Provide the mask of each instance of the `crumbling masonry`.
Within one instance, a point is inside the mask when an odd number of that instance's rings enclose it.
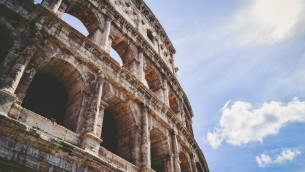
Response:
[[[151,11],[142,0],[44,0],[39,4],[34,4],[33,0],[0,0],[0,171],[101,171],[105,172],[120,171],[137,172],[141,171],[174,172],[209,172],[206,160],[194,138],[192,128],[192,120],[193,114],[190,104],[177,79],[173,56],[175,50],[162,27]],[[87,37],[61,19],[65,12],[79,19],[90,33]],[[109,55],[112,48],[122,59],[122,66]]]

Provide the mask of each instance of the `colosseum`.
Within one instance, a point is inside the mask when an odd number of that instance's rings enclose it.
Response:
[[[0,172],[32,171],[43,172],[63,171],[84,172],[112,172],[116,171],[135,172],[209,172],[205,158],[194,138],[192,127],[193,112],[187,97],[177,79],[177,68],[174,63],[175,50],[166,33],[152,12],[143,0],[44,0],[37,4],[32,0],[0,0]],[[64,14],[74,16],[82,22],[89,34],[85,35],[61,19]],[[110,51],[115,51],[121,59],[121,64],[110,55]]]

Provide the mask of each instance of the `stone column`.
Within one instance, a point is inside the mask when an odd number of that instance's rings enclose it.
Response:
[[[169,102],[168,95],[169,91],[167,81],[165,78],[163,81],[162,89],[163,89],[164,103],[168,106],[169,106]]]
[[[25,70],[34,54],[36,51],[36,47],[32,46],[25,49],[24,53],[21,54],[19,58],[16,62],[12,68],[6,83],[6,85],[3,89],[10,93],[14,94],[15,91],[25,71]]]
[[[139,78],[138,79],[138,74],[139,66],[138,68],[139,64],[139,62],[136,58],[132,58],[134,59],[131,59],[125,64],[122,66],[129,70],[132,75],[134,75],[138,80]]]
[[[193,172],[197,172],[196,161],[194,153],[193,155],[192,153],[190,157],[191,159],[191,164],[192,170]]]
[[[172,135],[173,150],[174,158],[174,166],[175,172],[181,172],[180,165],[179,155],[178,146],[177,136],[176,132],[173,132]]]
[[[57,12],[62,2],[62,0],[54,0],[51,8],[54,13],[58,13]]]
[[[174,168],[174,162],[173,158],[174,160],[174,156],[171,152],[166,159],[166,165],[165,163],[166,171],[169,172],[176,172]]]
[[[103,49],[107,52],[110,53],[111,44],[110,44],[111,42],[109,36],[110,38],[111,23],[113,19],[109,14],[107,15],[105,15],[105,24],[103,28],[100,25],[95,32],[91,37],[90,39],[99,47]]]
[[[47,8],[52,11],[52,12],[57,13],[58,10],[62,2],[62,0],[54,0],[49,4],[50,1],[46,0],[43,0],[41,4],[42,4],[43,7]]]
[[[138,57],[138,73],[137,77],[141,83],[142,81],[143,85],[145,81],[145,77],[144,64],[144,58],[143,49],[140,47],[138,47],[138,54],[139,52]]]
[[[98,116],[97,121],[96,130],[96,134],[97,136],[101,136],[102,132],[103,123],[104,115],[105,108],[109,105],[108,104],[101,100],[100,103]]]
[[[104,81],[104,77],[105,76],[101,75],[97,77],[99,78],[98,79],[99,85],[97,98],[96,111],[95,118],[94,122],[93,133],[98,136],[101,136],[103,122],[104,116],[104,111],[106,106],[108,106],[109,105],[101,100],[102,96],[103,86]]]
[[[111,42],[110,36],[111,26],[111,22],[113,21],[113,17],[108,14],[108,16],[106,18],[105,27],[103,31],[103,34],[101,42],[101,46],[108,52],[110,52],[111,44],[112,40]]]
[[[100,25],[99,27],[98,25],[98,27],[95,32],[91,35],[89,35],[91,41],[97,45],[97,46],[101,48],[106,48],[102,46],[101,43],[103,35],[103,30]]]
[[[141,167],[142,171],[147,171],[145,170],[151,167],[151,163],[150,156],[151,155],[150,142],[149,124],[148,119],[148,108],[146,105],[142,105],[142,134],[141,151],[142,158],[141,163]]]
[[[36,47],[32,46],[29,46],[21,53],[19,58],[14,65],[10,71],[5,81],[4,87],[0,89],[0,111],[1,115],[5,115],[6,117],[13,103],[17,99],[14,93],[25,71],[25,70],[34,54],[36,51]]]
[[[88,120],[85,123],[85,129],[84,133],[82,137],[81,148],[82,148],[94,154],[97,154],[99,150],[100,144],[102,141],[100,138],[101,131],[101,127],[100,120],[102,120],[104,115],[103,110],[104,110],[103,103],[101,100],[103,84],[103,76],[98,76],[97,82],[98,86],[96,90],[96,93],[93,93],[94,96],[89,99],[93,99],[86,104],[87,108],[86,109],[88,112],[84,114],[89,118],[84,118]]]

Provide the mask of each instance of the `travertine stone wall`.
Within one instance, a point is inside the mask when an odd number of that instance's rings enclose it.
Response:
[[[0,153],[0,170],[53,171],[129,171],[188,171],[192,172],[201,171],[209,171],[205,158],[194,138],[191,125],[192,111],[190,104],[176,77],[177,69],[174,64],[173,54],[175,50],[161,25],[147,6],[142,0],[43,0],[41,4],[36,4],[31,0],[0,0]],[[50,118],[25,105],[27,96],[31,96],[28,91],[32,86],[32,81],[39,74],[47,74],[62,84],[68,96],[64,114],[57,114]],[[65,12],[79,19],[88,30],[89,35],[85,36],[61,19]],[[115,148],[102,146],[108,139],[105,134],[113,134]],[[116,51],[122,59],[122,67],[109,54],[111,48]],[[105,115],[110,115],[115,131],[105,125]],[[57,120],[56,115],[64,116],[62,123]],[[40,106],[48,106],[42,98]],[[53,88],[40,88],[48,92]]]

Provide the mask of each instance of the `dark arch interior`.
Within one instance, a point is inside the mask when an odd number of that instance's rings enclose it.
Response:
[[[114,33],[112,34],[113,38],[111,45],[112,51],[114,51],[116,52],[109,55],[115,55],[115,57],[119,64],[125,68],[129,70],[132,69],[133,64],[132,61],[136,59],[137,59],[138,53],[136,46],[133,43],[120,33]],[[114,32],[120,32],[115,29],[114,28]],[[116,35],[117,34],[119,35]]]
[[[159,130],[153,129],[150,134],[151,148],[151,168],[157,172],[163,172],[167,171],[165,170],[166,160],[168,148],[166,145],[166,139],[165,137]]]
[[[181,170],[181,171],[186,172],[190,172],[191,171],[189,163],[187,159],[187,158],[184,153],[179,153],[180,166]]]
[[[118,132],[117,126],[112,114],[111,113],[108,109],[105,109],[104,114],[103,124],[102,131],[102,137],[103,141],[101,144],[101,146],[105,148],[111,152],[115,154],[118,154],[118,142],[117,138]]]
[[[199,162],[197,162],[196,165],[197,172],[204,172],[204,171]]]
[[[156,91],[161,88],[161,83],[158,75],[155,70],[151,67],[150,66],[146,66],[145,73],[145,78],[147,82],[149,89],[150,89],[155,92]]]
[[[171,109],[176,113],[180,112],[179,111],[179,108],[177,100],[173,92],[171,90],[169,93],[169,98],[168,96],[169,100],[169,104]]]
[[[9,30],[4,26],[2,25],[0,25],[0,64],[4,61],[5,57],[7,54],[10,48],[12,47],[13,43]]]
[[[50,75],[41,73],[37,73],[34,77],[29,87],[23,102],[22,105],[24,107],[49,119],[54,119],[58,124],[63,125],[66,109],[66,105],[68,101],[68,95],[64,87],[57,79]]]

